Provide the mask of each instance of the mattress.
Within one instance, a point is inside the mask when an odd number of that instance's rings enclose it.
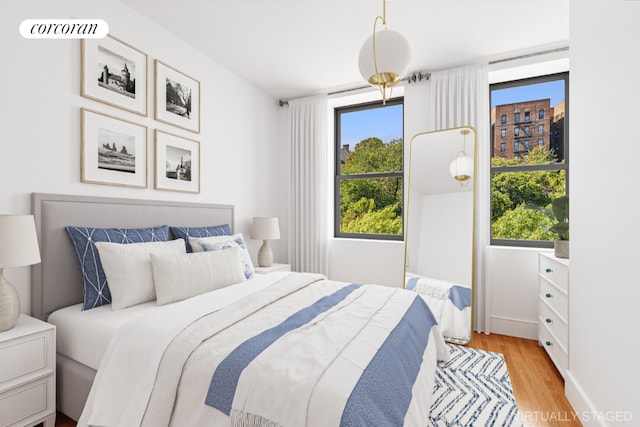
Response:
[[[119,310],[112,310],[110,305],[101,306],[90,310],[82,311],[82,303],[60,309],[52,313],[48,318],[48,322],[56,326],[56,344],[57,352],[88,367],[97,370],[111,339],[120,328],[152,312],[158,308],[155,301],[145,303]],[[247,295],[264,288],[279,279],[289,274],[289,272],[275,272],[268,274],[258,274],[251,280],[228,287],[226,291],[221,290],[211,291],[219,293],[221,298],[228,298],[230,302],[234,301],[238,295]]]

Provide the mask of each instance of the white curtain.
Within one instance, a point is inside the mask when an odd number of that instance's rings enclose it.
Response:
[[[476,129],[478,139],[476,180],[477,178],[476,211],[476,261],[474,291],[474,330],[482,332],[490,332],[487,303],[489,302],[485,277],[486,248],[489,243],[489,212],[490,190],[489,158],[490,154],[489,130],[489,89],[487,64],[479,64],[431,73],[430,118],[435,130],[471,125]]]
[[[291,127],[291,186],[290,227],[289,232],[290,262],[294,271],[328,274],[328,217],[326,213],[328,208],[327,185],[328,174],[327,149],[327,119],[328,111],[326,95],[289,101],[289,116]]]

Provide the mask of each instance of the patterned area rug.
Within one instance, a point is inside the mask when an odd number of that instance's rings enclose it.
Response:
[[[436,380],[429,422],[429,427],[474,426],[522,426],[522,422],[518,411],[503,354],[484,351],[466,347],[449,344],[451,359],[448,363],[437,368]]]

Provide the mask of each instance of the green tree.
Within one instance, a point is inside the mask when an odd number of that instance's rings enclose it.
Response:
[[[402,178],[397,177],[360,178],[340,181],[340,210],[341,214],[340,229],[344,232],[375,234],[402,234]],[[347,175],[402,171],[402,139],[395,139],[385,144],[380,138],[370,137],[359,142],[349,154],[341,168],[341,174]]]
[[[492,174],[491,182],[492,198],[492,237],[500,239],[541,240],[553,240],[553,235],[541,229],[540,225],[544,220],[544,216],[536,212],[526,212],[525,206],[530,203],[539,206],[546,206],[555,198],[565,194],[566,179],[564,170],[537,170],[533,171],[501,172]],[[493,158],[491,162],[493,167],[502,166],[520,166],[556,163],[557,159],[554,153],[542,146],[531,149],[526,157],[510,159]]]
[[[507,211],[497,220],[492,223],[492,236],[504,239],[535,240],[552,240],[555,238],[553,233],[544,230],[540,225],[546,223],[551,227],[551,223],[545,215],[539,212],[530,209],[526,209],[522,204],[513,209]]]
[[[363,213],[347,223],[341,230],[345,232],[358,233],[385,234],[401,234],[402,230],[402,218],[395,213],[399,206],[393,204],[385,207],[379,210],[371,209]],[[362,199],[363,204],[367,203],[367,199]]]

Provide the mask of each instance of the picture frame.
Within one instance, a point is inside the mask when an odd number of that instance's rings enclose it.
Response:
[[[145,53],[108,34],[106,38],[98,39],[81,39],[81,96],[129,111],[147,117],[148,95],[148,58]]]
[[[155,70],[155,119],[162,122],[196,133],[200,134],[200,82],[193,78],[156,59],[154,60]]]
[[[194,193],[200,193],[200,142],[155,129],[155,189],[160,190]]]
[[[147,188],[148,184],[147,149],[147,142],[148,132],[147,127],[88,109],[82,107],[81,112],[81,182],[99,184],[141,188]]]

